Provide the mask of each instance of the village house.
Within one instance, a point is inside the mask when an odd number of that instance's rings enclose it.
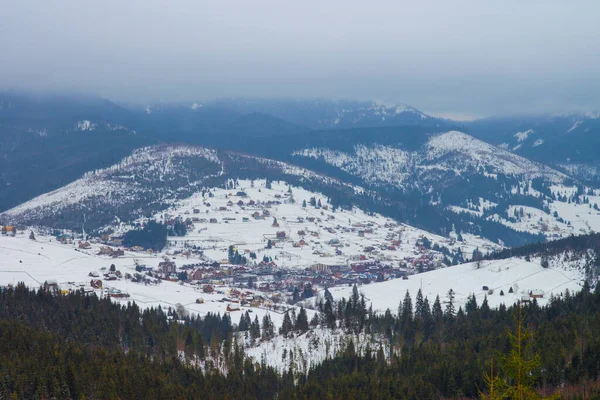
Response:
[[[159,271],[165,274],[169,274],[177,272],[176,271],[176,266],[175,262],[169,261],[163,261],[158,264],[158,267]]]
[[[79,249],[90,249],[91,247],[90,243],[86,241],[82,242],[83,241],[79,241],[78,245]]]
[[[120,237],[111,237],[112,238],[106,243],[112,246],[119,247],[117,246],[122,246],[122,240],[124,240]]]
[[[124,250],[120,249],[114,249],[110,254],[111,257],[116,258],[122,256],[124,256]]]
[[[92,279],[90,282],[90,286],[95,289],[101,289],[102,287],[102,281],[99,279]]]
[[[190,274],[188,274],[188,279],[190,280],[197,281],[202,280],[203,276],[204,270],[203,268],[198,268]]]
[[[99,251],[98,255],[110,255],[113,251],[113,249],[109,246],[102,246]]]

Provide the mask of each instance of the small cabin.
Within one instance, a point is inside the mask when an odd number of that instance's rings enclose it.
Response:
[[[158,264],[158,267],[161,272],[166,273],[175,273],[176,271],[176,265],[174,262],[170,261],[163,261]]]

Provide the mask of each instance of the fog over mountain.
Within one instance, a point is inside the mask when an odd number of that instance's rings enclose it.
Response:
[[[159,0],[86,2],[71,0],[55,2],[24,1],[4,3],[0,17],[0,53],[4,62],[0,72],[1,89],[68,90],[97,94],[120,102],[199,101],[231,96],[266,97],[378,99],[390,103],[406,102],[433,115],[461,118],[517,113],[592,111],[599,109],[600,29],[596,21],[600,6],[597,2],[522,1],[486,2],[467,0],[448,3],[438,2],[377,1],[283,2],[273,0],[201,2],[185,0],[167,3]]]

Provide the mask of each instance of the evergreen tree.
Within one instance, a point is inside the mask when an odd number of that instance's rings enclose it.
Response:
[[[454,303],[455,297],[455,292],[451,288],[447,293],[447,299],[445,311],[444,313],[447,317],[452,318],[456,315],[456,311]]]
[[[261,330],[260,323],[257,316],[255,316],[255,320],[251,323],[250,328],[250,335],[252,339],[255,339],[260,338],[261,334]]]
[[[247,319],[249,320],[250,318],[247,310],[245,313],[240,316],[240,320],[238,326],[238,330],[241,331],[245,331],[249,330],[249,322],[248,324]]]
[[[410,322],[413,318],[413,314],[412,301],[409,291],[407,289],[402,305],[402,323]]]
[[[434,301],[434,303],[432,307],[432,316],[435,320],[439,320],[443,317],[443,313],[440,300],[439,295],[437,295]]]
[[[269,314],[267,314],[263,317],[262,324],[262,336],[265,340],[269,340],[273,338],[275,336],[274,325],[271,319]]]
[[[421,289],[419,287],[419,289],[416,296],[415,305],[415,317],[420,319],[424,319],[426,315],[425,308],[425,304]]]
[[[302,332],[306,332],[309,328],[309,324],[307,315],[306,310],[302,307],[301,306],[298,316],[296,320],[295,329],[296,330]]]
[[[285,311],[282,326],[280,330],[280,334],[287,336],[293,329],[293,325],[292,321],[290,317],[290,313]]]

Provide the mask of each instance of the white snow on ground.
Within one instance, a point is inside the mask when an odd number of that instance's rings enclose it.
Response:
[[[498,221],[515,230],[524,232],[535,233],[542,233],[552,238],[558,238],[566,236],[572,232],[572,228],[565,223],[559,221],[551,215],[539,209],[532,207],[517,205],[507,207],[508,215],[511,217],[516,218],[516,222],[509,221],[499,217],[496,213],[488,219]],[[522,209],[523,216],[520,215]]]
[[[432,137],[427,145],[428,150],[427,154],[428,160],[440,159],[439,164],[448,168],[451,164],[456,165],[456,159],[449,163],[447,155],[461,156],[463,167],[482,167],[487,166],[492,168],[494,172],[509,175],[520,175],[531,178],[536,177],[543,177],[554,182],[564,181],[565,175],[548,167],[519,156],[458,131],[452,131]]]
[[[480,197],[478,204],[473,204],[472,202],[468,202],[467,207],[450,206],[447,208],[456,213],[468,213],[479,216],[482,216],[485,211],[498,205],[497,204],[486,199]]]
[[[138,149],[118,163],[110,167],[86,173],[83,177],[59,189],[41,195],[27,202],[21,204],[3,213],[4,217],[10,219],[21,214],[41,212],[45,215],[52,214],[57,214],[66,207],[80,203],[91,198],[123,202],[123,197],[135,196],[137,188],[122,177],[153,173],[156,179],[161,179],[177,170],[177,166],[174,161],[178,157],[187,157],[192,156],[204,158],[220,166],[220,161],[213,150],[197,147],[171,145],[173,146],[152,146]]]
[[[405,181],[410,178],[411,173],[410,169],[413,162],[413,154],[399,149],[387,146],[377,145],[370,147],[358,144],[355,148],[355,154],[348,154],[340,151],[325,149],[305,149],[294,154],[317,159],[323,158],[326,162],[354,175],[359,176],[368,182],[378,184],[389,183],[393,183],[397,186],[402,186]]]
[[[522,132],[518,132],[514,134],[514,137],[517,138],[518,142],[521,142],[527,139],[529,135],[533,133],[534,132],[533,129],[529,129],[527,130]]]
[[[135,271],[135,260],[154,268],[164,259],[156,255],[150,255],[128,252],[123,257],[115,258],[97,255],[100,245],[95,245],[89,250],[78,250],[75,245],[61,244],[51,237],[37,235],[36,241],[28,240],[28,233],[14,237],[0,235],[0,285],[16,284],[22,282],[31,287],[37,288],[47,280],[56,280],[62,290],[73,286],[69,282],[89,286],[92,278],[87,275],[93,271],[101,272],[101,268],[109,268],[112,263],[122,274],[129,273],[133,275]],[[157,307],[174,308],[177,303],[182,304],[189,312],[205,315],[209,312],[225,314],[229,303],[218,301],[227,296],[230,287],[216,285],[215,289],[223,293],[208,294],[200,292],[197,287],[188,284],[182,285],[175,282],[165,281],[157,285],[146,285],[129,281],[125,279],[110,281],[101,278],[104,284],[104,292],[96,291],[98,295],[106,294],[110,289],[116,289],[129,294],[129,298],[114,301],[134,301],[142,308]],[[254,307],[241,307],[240,311],[231,312],[232,322],[237,323],[243,311],[250,310],[261,319],[266,313],[270,314],[275,326],[280,327],[283,320],[283,315],[275,311]],[[204,304],[195,304],[198,298],[204,299]],[[185,263],[193,263],[194,259],[186,259]],[[253,290],[255,294],[260,292]]]
[[[90,131],[95,130],[96,126],[97,125],[88,120],[77,121],[76,129],[82,131]]]
[[[246,354],[253,358],[258,362],[263,360],[269,365],[276,368],[280,373],[291,369],[306,374],[310,368],[315,366],[345,350],[351,339],[358,354],[364,354],[368,348],[374,353],[382,346],[385,354],[389,354],[389,347],[387,339],[365,334],[354,335],[341,330],[332,330],[325,328],[315,328],[303,334],[287,338],[280,335],[269,341],[260,342],[253,346],[246,340],[247,345]]]
[[[524,296],[528,296],[531,291],[543,291],[543,298],[537,300],[540,305],[546,305],[551,295],[558,296],[566,290],[579,290],[582,286],[584,275],[579,269],[568,266],[551,264],[550,268],[545,269],[541,267],[539,260],[526,261],[516,258],[495,261],[484,261],[478,270],[475,263],[468,263],[411,276],[408,280],[395,280],[361,286],[358,291],[363,293],[368,303],[372,304],[374,310],[385,312],[387,308],[396,313],[399,303],[403,300],[407,289],[414,299],[419,289],[422,288],[423,297],[428,297],[431,306],[438,294],[442,302],[447,301],[446,294],[451,288],[455,293],[456,310],[460,306],[464,307],[469,296],[474,293],[479,305],[486,295],[490,306],[496,307],[503,303],[509,305],[518,301]],[[350,298],[352,288],[342,287],[330,290],[335,299]],[[489,295],[487,290],[483,290],[483,285],[494,291]],[[514,293],[508,293],[512,285]],[[499,295],[502,289],[504,296]]]
[[[521,188],[524,195],[543,198],[548,211],[537,208],[517,204],[508,206],[505,210],[512,220],[508,220],[498,214],[488,215],[487,219],[499,222],[515,230],[534,234],[543,233],[549,240],[567,237],[571,235],[586,234],[594,232],[600,232],[600,191],[594,189],[593,194],[588,194],[589,188],[585,189],[585,194],[579,196],[580,204],[567,200],[576,194],[578,187],[555,184],[549,187],[553,194],[564,201],[551,199],[529,186]],[[456,213],[469,213],[480,216],[483,214],[482,210],[490,208],[480,205],[478,210],[475,204],[470,204],[466,207],[462,206],[448,206],[447,209]],[[512,194],[518,193],[517,187],[512,187]],[[524,212],[521,217],[520,213],[522,208]]]
[[[352,153],[324,148],[308,148],[292,153],[296,156],[320,159],[349,173],[359,177],[372,184],[389,184],[398,187],[404,187],[411,184],[416,180],[426,177],[431,180],[431,170],[452,171],[458,175],[470,170],[490,167],[494,174],[519,175],[529,179],[543,177],[553,182],[564,181],[565,175],[546,166],[536,163],[463,133],[452,131],[432,136],[421,151],[406,151],[400,148],[380,145],[369,146],[357,145]]]
[[[214,260],[226,259],[229,245],[233,245],[247,254],[251,251],[256,252],[258,263],[266,255],[271,257],[279,266],[293,268],[305,268],[314,264],[343,265],[356,261],[363,255],[372,260],[376,259],[396,265],[407,257],[412,258],[421,257],[416,241],[425,236],[433,243],[454,250],[461,248],[464,254],[471,254],[476,247],[485,253],[501,247],[485,239],[463,235],[465,242],[457,242],[395,221],[377,214],[368,214],[359,209],[333,211],[325,196],[295,187],[288,193],[289,187],[283,182],[272,182],[271,189],[267,189],[265,180],[241,180],[237,189],[212,189],[213,197],[198,193],[187,199],[178,201],[174,206],[156,215],[156,220],[166,215],[170,216],[195,217],[203,222],[194,222],[194,229],[184,237],[170,237],[171,249],[188,245],[196,245],[204,249],[204,254]],[[275,240],[276,232],[285,232],[286,240],[275,241],[273,249],[265,249],[268,239]],[[309,204],[312,197],[322,204],[323,208],[315,208]],[[264,211],[269,213],[268,217],[254,218],[254,212],[262,215]],[[238,191],[243,191],[247,196],[236,196]],[[367,253],[364,249],[370,246],[375,249]],[[268,201],[281,203],[267,206]],[[442,255],[437,252],[437,259],[441,261]],[[275,218],[279,227],[272,226]],[[359,236],[359,231],[365,231],[364,236]],[[394,240],[402,241],[392,246]],[[210,218],[215,218],[216,222],[211,223]],[[336,254],[336,249],[340,250],[342,254]],[[304,200],[308,207],[302,207]],[[307,243],[298,245],[301,240]]]

